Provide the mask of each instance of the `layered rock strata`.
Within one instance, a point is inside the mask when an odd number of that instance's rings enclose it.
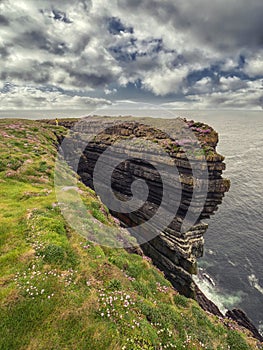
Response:
[[[164,186],[163,181],[157,169],[163,165],[177,168],[179,182],[168,176],[168,191],[177,197],[178,207],[164,207],[162,217],[174,215],[172,220],[151,239],[142,243],[141,248],[164,273],[178,291],[186,296],[196,298],[196,291],[191,275],[197,272],[196,261],[203,253],[204,240],[203,236],[207,229],[208,225],[201,221],[210,217],[217,209],[230,185],[229,181],[221,176],[225,168],[224,157],[215,152],[218,139],[217,133],[205,124],[188,121],[159,120],[124,118],[89,117],[85,122],[76,123],[69,136],[70,151],[64,146],[65,159],[76,167],[77,162],[77,171],[84,183],[94,189],[94,169],[101,156],[110,146],[115,145],[111,152],[109,161],[118,164],[112,173],[111,186],[117,198],[126,201],[132,197],[132,183],[139,179],[145,181],[149,189],[149,193],[143,205],[135,211],[123,213],[116,210],[112,211],[113,215],[119,219],[125,227],[137,227],[144,223],[150,222],[162,204],[162,198]],[[158,224],[154,223],[145,226],[138,236],[138,232],[133,233],[140,243],[141,234],[144,237],[158,228]],[[205,198],[201,198],[204,194],[195,193],[196,185],[206,188]],[[186,231],[181,229],[185,220],[191,222],[191,217],[196,217]],[[68,128],[76,122],[70,121],[61,124]],[[96,181],[104,184],[103,174]],[[146,149],[142,141],[150,142],[150,146]],[[168,158],[162,156],[161,148],[167,154]],[[143,151],[147,153],[147,162],[142,155]],[[79,157],[80,149],[84,150]],[[150,147],[154,143],[158,147]],[[124,142],[118,147],[120,141]]]

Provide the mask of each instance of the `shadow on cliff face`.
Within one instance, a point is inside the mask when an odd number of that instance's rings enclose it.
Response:
[[[77,122],[61,144],[61,152],[69,165],[78,173],[84,183],[94,189],[111,212],[136,239],[141,248],[165,274],[178,291],[189,297],[195,297],[195,288],[191,275],[197,271],[196,259],[203,254],[203,236],[208,226],[201,219],[209,218],[217,209],[225,193],[229,188],[229,181],[221,177],[225,167],[224,158],[216,152],[218,137],[217,133],[205,124],[178,119],[168,121],[148,118],[143,120],[132,118],[88,117]],[[67,128],[73,125],[65,124]]]

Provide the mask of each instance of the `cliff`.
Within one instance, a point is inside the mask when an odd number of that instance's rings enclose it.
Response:
[[[67,131],[63,126],[58,127],[41,122],[9,119],[0,121],[0,148],[1,152],[0,167],[1,200],[0,223],[0,260],[1,264],[0,283],[0,348],[4,350],[15,349],[19,350],[84,349],[96,350],[189,349],[259,349],[260,345],[245,328],[239,326],[236,322],[217,317],[203,311],[194,300],[185,298],[176,291],[163,275],[152,263],[148,257],[128,253],[123,249],[115,249],[101,246],[87,240],[71,227],[61,213],[61,204],[57,201],[54,185],[55,169],[58,145],[57,138],[61,140]],[[64,193],[69,197],[77,192],[85,205],[86,211],[91,214],[86,230],[98,233],[101,227],[114,228],[121,234],[122,230],[93,191],[81,183],[75,173],[65,166],[67,173],[76,179],[76,188],[64,188]]]
[[[230,182],[221,175],[225,168],[224,157],[217,153],[218,134],[209,126],[203,123],[179,119],[175,120],[123,117],[89,117],[80,121],[72,120],[59,121],[61,125],[71,130],[65,139],[59,136],[63,156],[79,175],[84,184],[96,190],[115,217],[135,236],[140,249],[125,249],[141,254],[141,249],[165,275],[171,282],[175,289],[185,296],[195,298],[203,309],[219,317],[224,317],[216,305],[207,298],[193,282],[192,276],[197,270],[197,259],[203,255],[204,240],[203,236],[209,226],[202,221],[214,214],[222,200],[225,192],[229,190]],[[143,203],[132,211],[128,205],[124,211],[123,204],[136,196],[132,187],[137,180],[145,181],[148,191]],[[241,310],[237,318],[233,309],[226,316],[232,318],[241,325],[249,329],[258,340],[263,340],[260,334]],[[112,208],[113,197],[108,190],[110,186],[119,201],[117,208]],[[171,197],[176,200],[163,200],[164,196]],[[101,171],[95,170],[100,162]],[[157,213],[162,206],[161,216]],[[183,228],[185,221],[187,225]]]
[[[209,226],[201,221],[213,215],[221,202],[225,192],[229,190],[230,182],[222,177],[222,173],[225,168],[224,158],[215,151],[218,140],[218,134],[211,128],[204,124],[191,121],[155,120],[150,119],[138,120],[130,118],[100,118],[93,117],[77,123],[62,144],[63,152],[66,159],[72,167],[76,167],[76,160],[79,161],[76,169],[84,184],[94,189],[94,169],[103,154],[103,171],[96,177],[97,187],[104,187],[108,180],[107,163],[111,163],[117,165],[111,175],[111,186],[116,196],[124,202],[132,197],[131,184],[136,180],[144,180],[149,188],[149,193],[144,203],[138,208],[125,213],[112,209],[111,213],[125,225],[137,239],[142,249],[164,273],[178,291],[188,297],[196,297],[195,287],[191,277],[197,270],[196,262],[197,258],[202,256],[204,243],[203,236]],[[166,195],[175,197],[163,204],[164,190],[165,185],[167,189]],[[156,220],[152,220],[162,204],[162,216]],[[160,168],[170,174],[163,179],[158,172]],[[160,219],[170,217],[166,225],[160,224]],[[73,122],[61,122],[64,127],[72,127]],[[181,229],[185,221],[189,223],[186,230]],[[98,194],[107,200],[107,192]],[[111,153],[105,156],[105,151],[111,147]],[[194,193],[198,185],[202,189]],[[176,179],[175,167],[180,180]],[[135,230],[142,223],[142,228]],[[159,148],[168,156],[163,155]]]

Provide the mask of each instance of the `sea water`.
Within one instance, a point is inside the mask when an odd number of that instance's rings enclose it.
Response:
[[[231,180],[231,187],[215,215],[208,221],[209,227],[205,237],[205,250],[204,257],[199,260],[199,268],[200,272],[197,281],[202,290],[224,311],[229,308],[238,307],[244,310],[262,333],[263,326],[263,200],[263,112],[235,111],[215,112],[209,112],[191,113],[195,119],[206,122],[218,131],[220,140],[217,151],[225,156],[226,170],[223,175]]]

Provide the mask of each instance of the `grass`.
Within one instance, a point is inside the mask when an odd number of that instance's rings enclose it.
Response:
[[[0,329],[0,350],[47,350],[51,349],[86,350],[195,349],[258,349],[257,342],[233,322],[228,322],[206,313],[195,302],[178,294],[148,258],[128,253],[121,249],[111,249],[94,244],[75,232],[64,219],[57,204],[53,183],[53,172],[56,153],[56,137],[52,129],[61,134],[65,133],[65,129],[32,121],[0,120],[0,150],[1,154],[0,173],[1,196],[0,209]],[[93,226],[95,230],[102,222],[110,227],[118,225],[92,191],[79,183],[82,198],[88,211],[94,216]]]

